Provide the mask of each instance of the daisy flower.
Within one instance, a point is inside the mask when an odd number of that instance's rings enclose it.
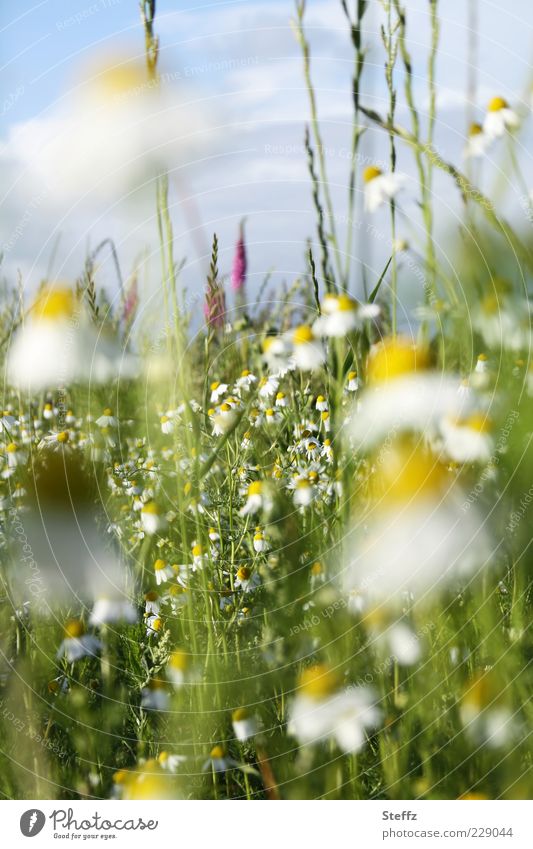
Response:
[[[493,140],[493,138],[485,132],[483,126],[478,123],[472,123],[469,128],[467,143],[465,147],[464,154],[464,158],[480,158],[485,155]]]
[[[268,550],[269,546],[264,534],[260,527],[257,527],[254,534],[253,539],[253,548],[256,553],[262,553]]]
[[[16,333],[8,353],[7,368],[7,379],[14,387],[29,393],[36,393],[50,387],[58,387],[77,382],[107,383],[120,374],[124,377],[134,376],[136,369],[133,359],[129,356],[124,355],[117,343],[97,331],[82,303],[68,287],[45,287],[39,293],[22,326]]]
[[[87,656],[94,656],[98,654],[102,647],[101,643],[94,635],[88,634],[82,621],[78,619],[71,619],[66,624],[64,629],[65,637],[60,645],[57,654],[57,658],[65,658],[69,662],[73,662]]]
[[[519,728],[513,711],[506,704],[502,695],[502,691],[490,674],[485,672],[480,674],[467,684],[460,705],[460,716],[467,735],[478,745],[485,745],[491,748],[500,748],[508,745],[518,736]]]
[[[158,533],[166,528],[168,523],[161,509],[155,501],[151,500],[142,505],[141,511],[141,522],[143,530],[149,535],[153,535]]]
[[[399,191],[405,186],[406,180],[406,176],[395,172],[383,173],[379,167],[373,165],[366,167],[363,173],[364,191],[364,199],[366,212],[374,213],[379,207],[395,198]]]
[[[250,370],[246,369],[242,371],[240,376],[237,380],[235,385],[238,392],[247,391],[257,382],[257,378]]]
[[[239,588],[245,592],[249,592],[258,587],[261,582],[259,576],[256,572],[252,573],[252,570],[246,566],[240,566],[235,577],[234,584],[236,588]]]
[[[296,366],[303,371],[313,371],[319,368],[325,362],[325,352],[320,340],[316,338],[312,328],[306,325],[301,325],[290,332],[289,338],[293,346],[293,356]]]
[[[145,687],[141,690],[141,707],[147,710],[164,711],[168,709],[169,703],[169,695],[167,681],[157,678],[152,678]]]
[[[257,718],[245,708],[238,708],[232,712],[232,725],[236,737],[240,742],[244,742],[256,735],[259,728]]]
[[[154,572],[156,583],[158,586],[163,583],[172,579],[174,575],[173,567],[166,562],[162,559],[157,559],[154,564]]]
[[[375,728],[380,720],[380,712],[376,706],[373,692],[365,687],[356,687],[342,688],[338,676],[324,664],[318,664],[305,670],[300,676],[297,692],[289,711],[288,733],[297,738],[300,744],[315,745],[331,739],[335,741],[341,750],[346,753],[358,752],[363,748],[368,730]]]
[[[520,120],[516,112],[510,108],[506,100],[501,97],[497,96],[491,99],[487,107],[487,113],[483,125],[483,131],[490,141],[491,140],[503,137],[506,131],[512,131],[518,129],[520,125]]]
[[[240,511],[240,515],[244,516],[256,513],[263,509],[265,500],[264,486],[261,481],[253,481],[249,486],[247,492],[247,497],[245,505]]]
[[[211,403],[218,404],[221,398],[227,393],[228,389],[228,384],[217,381],[211,383],[210,389],[211,391],[210,399]]]
[[[190,655],[186,652],[182,650],[174,650],[171,654],[167,663],[166,670],[167,677],[175,688],[181,688],[186,681],[188,673],[190,669]]]
[[[422,594],[456,582],[485,567],[490,561],[492,548],[482,516],[473,505],[469,510],[463,510],[464,496],[445,467],[428,450],[407,440],[400,440],[392,445],[373,477],[374,502],[365,527],[361,522],[346,532],[344,542],[346,555],[343,581],[346,592],[365,589],[371,598],[399,600],[402,592]]]
[[[89,623],[96,626],[106,624],[115,624],[119,622],[124,622],[129,624],[133,624],[137,622],[139,618],[138,613],[134,605],[126,599],[117,599],[102,597],[96,600],[89,618]]]
[[[313,324],[313,330],[316,335],[337,338],[341,338],[362,325],[363,320],[375,318],[380,314],[380,308],[372,303],[363,305],[345,293],[337,296],[328,294],[321,305],[321,314]]]
[[[224,772],[228,770],[239,766],[238,762],[228,756],[222,745],[215,745],[212,749],[208,758],[204,763],[202,769],[205,771]]]
[[[99,427],[104,428],[115,428],[118,426],[118,422],[117,418],[113,414],[112,408],[105,408],[101,416],[95,422]]]

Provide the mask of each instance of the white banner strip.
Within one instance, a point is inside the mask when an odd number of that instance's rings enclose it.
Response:
[[[270,803],[259,801],[228,802],[224,811],[222,802],[202,801],[51,801],[5,801],[1,802],[3,845],[11,849],[15,846],[55,847],[68,840],[84,845],[113,841],[113,845],[148,847],[213,846],[217,849],[234,849],[243,843],[253,849],[270,849],[298,845],[311,849],[334,849],[335,845],[369,849],[376,847],[407,847],[411,849],[481,847],[528,849],[533,848],[533,803],[529,801],[342,801],[338,802],[306,801]]]

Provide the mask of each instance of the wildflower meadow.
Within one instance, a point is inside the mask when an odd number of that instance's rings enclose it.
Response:
[[[3,376],[0,443],[0,794],[4,799],[131,800],[518,800],[532,798],[532,773],[533,379],[530,287],[533,279],[532,81],[524,59],[521,89],[475,86],[476,2],[471,3],[466,109],[445,125],[455,144],[439,145],[442,68],[452,65],[442,27],[447,5],[437,0],[335,0],[281,4],[294,52],[289,77],[269,82],[294,88],[306,117],[279,179],[291,193],[292,168],[305,168],[305,227],[297,271],[279,267],[275,241],[268,246],[268,265],[256,261],[263,235],[245,200],[231,223],[231,239],[220,236],[225,204],[200,226],[206,240],[192,271],[186,263],[199,229],[194,181],[180,181],[182,163],[194,159],[200,176],[211,154],[203,141],[212,106],[186,86],[202,70],[170,71],[166,48],[177,36],[154,0],[121,2],[135,13],[131,55],[107,49],[86,63],[50,139],[32,147],[26,171],[34,191],[21,216],[3,225],[0,355]],[[133,210],[145,192],[156,228],[150,263],[124,256],[116,238],[88,243],[76,273],[58,270],[70,244],[49,242],[41,252],[50,268],[32,281],[10,262],[53,198],[73,215],[88,191],[110,216],[119,197]],[[342,104],[344,143],[335,161],[345,178],[333,178],[328,103],[340,95],[319,84],[330,25],[347,56]],[[117,10],[117,3],[72,10],[66,5],[54,32],[67,40]],[[253,56],[218,69],[206,51],[212,74],[258,74]],[[272,150],[259,204],[278,190]],[[295,240],[273,209],[268,215],[280,246]],[[14,147],[26,151],[35,130],[25,128]],[[223,136],[224,96],[219,94],[215,123]],[[25,94],[14,89],[3,110],[16,109]],[[244,117],[237,152],[250,146]],[[142,222],[133,235],[139,252],[146,242]]]

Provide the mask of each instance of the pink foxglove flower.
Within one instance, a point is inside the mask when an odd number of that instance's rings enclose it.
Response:
[[[208,286],[206,293],[206,299],[204,305],[204,314],[207,324],[213,328],[218,328],[223,327],[226,310],[225,294],[223,289],[218,282],[213,286]]]
[[[235,252],[232,269],[231,280],[231,284],[233,292],[238,293],[242,293],[244,289],[246,278],[247,262],[246,249],[244,239],[244,222],[241,222],[240,229],[240,233]]]

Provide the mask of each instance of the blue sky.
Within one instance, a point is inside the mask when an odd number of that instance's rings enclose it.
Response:
[[[177,256],[189,258],[184,277],[190,290],[202,290],[207,247],[215,228],[220,236],[222,268],[228,270],[239,220],[247,216],[251,285],[257,287],[267,271],[275,267],[278,278],[291,282],[302,269],[305,237],[314,234],[314,217],[302,148],[303,128],[309,113],[301,71],[301,60],[289,22],[294,10],[291,0],[229,0],[222,2],[159,0],[156,25],[161,41],[161,68],[189,89],[213,125],[209,132],[209,155],[192,156],[179,165],[180,187],[171,185]],[[80,270],[87,246],[110,234],[118,243],[125,274],[143,244],[150,255],[156,241],[153,208],[86,205],[63,209],[53,190],[40,197],[38,187],[23,187],[14,159],[19,158],[18,132],[29,122],[36,135],[61,112],[78,83],[80,70],[97,53],[111,55],[125,51],[142,54],[143,40],[136,0],[22,0],[2,6],[0,13],[0,49],[4,59],[2,105],[0,114],[0,171],[5,185],[1,241],[10,245],[4,268],[12,276],[19,268],[29,288],[44,274],[58,238],[53,274],[72,277]],[[308,28],[328,166],[335,203],[341,219],[345,205],[351,111],[350,80],[352,65],[348,34],[338,0],[308,0]],[[501,94],[515,104],[523,97],[531,72],[533,14],[530,0],[479,0],[478,101],[473,107],[476,118],[482,118],[484,104],[492,94]],[[439,111],[436,142],[447,158],[460,162],[465,130],[468,28],[466,0],[441,0],[441,51],[438,63]],[[413,55],[416,95],[422,114],[427,104],[426,73],[428,32],[426,0],[407,0],[409,45]],[[365,101],[383,112],[386,106],[382,76],[383,54],[378,35],[378,3],[374,0],[367,21],[368,56],[363,88]],[[452,187],[440,176],[434,184],[442,228],[453,226],[458,203]],[[373,246],[356,239],[356,249],[370,276],[378,273],[384,250],[379,240]],[[420,234],[413,191],[402,203],[405,235],[416,241]],[[508,180],[504,151],[496,151],[482,178]],[[365,157],[386,157],[385,141],[371,129],[364,139]],[[526,180],[533,179],[528,133],[521,152]],[[400,151],[400,168],[414,175],[410,154]],[[406,124],[410,121],[400,94],[397,120]],[[101,271],[103,284],[114,286],[111,269],[104,265]],[[157,286],[156,272],[147,270],[146,288]],[[17,221],[25,226],[13,245]],[[386,218],[378,218],[378,226],[386,233]]]

